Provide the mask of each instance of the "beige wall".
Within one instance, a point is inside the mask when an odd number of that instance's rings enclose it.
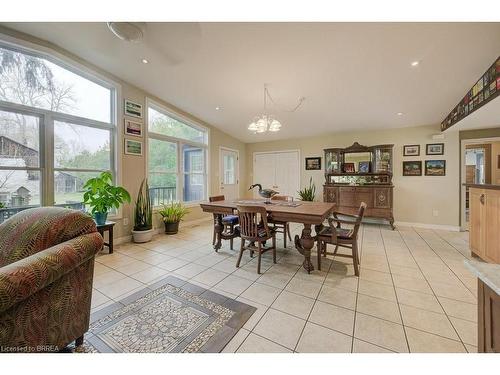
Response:
[[[245,189],[246,163],[245,159],[246,153],[245,144],[205,122],[140,89],[97,67],[61,48],[47,41],[0,26],[0,39],[4,34],[4,38],[15,38],[14,42],[20,42],[29,47],[46,50],[74,63],[82,69],[93,72],[118,84],[118,114],[117,118],[118,140],[117,156],[119,173],[118,173],[122,186],[127,189],[135,200],[141,182],[146,176],[146,155],[140,156],[125,155],[123,151],[124,141],[124,128],[123,99],[130,99],[145,106],[146,98],[152,99],[157,103],[195,122],[208,128],[210,132],[209,143],[209,195],[219,193],[219,183],[218,179],[219,171],[219,147],[223,146],[240,151],[240,194],[243,195]],[[121,217],[113,218],[117,223],[115,227],[115,238],[128,236],[133,226],[134,203],[123,205]],[[194,205],[184,221],[189,221],[204,218],[210,218],[209,214],[203,213],[198,205]],[[155,227],[161,228],[163,225],[160,220],[159,215],[155,215]],[[124,219],[128,219],[128,225],[124,226]],[[136,136],[131,138],[137,140]]]
[[[459,223],[459,147],[458,132],[451,131],[446,134],[444,140],[434,141],[431,136],[440,132],[439,125],[374,131],[333,133],[319,137],[247,144],[247,162],[248,182],[252,181],[253,169],[253,153],[261,151],[272,151],[296,149],[300,149],[301,165],[301,187],[307,184],[312,176],[318,190],[316,200],[322,200],[322,186],[324,182],[324,171],[305,171],[304,158],[309,157],[321,156],[324,165],[323,149],[331,147],[347,147],[356,141],[363,145],[394,144],[394,173],[393,182],[395,186],[394,193],[394,214],[396,222],[405,222],[442,225],[458,227]],[[442,177],[423,176],[419,177],[402,177],[402,160],[446,159],[446,176]],[[445,142],[445,156],[425,156],[425,143],[440,143]],[[401,157],[404,144],[420,144],[421,152],[419,157]],[[433,211],[438,211],[438,216],[433,216]]]

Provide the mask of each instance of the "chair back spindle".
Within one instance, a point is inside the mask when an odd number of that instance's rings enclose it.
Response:
[[[270,236],[270,232],[267,221],[267,212],[265,208],[260,206],[250,205],[238,205],[237,208],[239,217],[240,227],[240,236],[244,239],[252,241],[257,239],[263,236],[259,236],[259,232],[264,230],[266,236]]]

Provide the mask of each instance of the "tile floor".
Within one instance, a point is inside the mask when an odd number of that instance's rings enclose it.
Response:
[[[278,249],[278,263],[273,265],[270,252],[263,256],[261,276],[256,273],[256,258],[251,259],[246,251],[240,269],[235,268],[237,252],[229,249],[229,241],[224,241],[223,248],[217,253],[211,248],[212,223],[208,221],[204,224],[191,227],[185,224],[176,236],[156,235],[152,242],[144,244],[127,243],[116,247],[114,254],[100,253],[96,259],[92,307],[94,311],[125,297],[170,274],[254,306],[258,309],[245,325],[225,348],[223,352],[477,352],[476,281],[463,265],[463,260],[469,258],[468,234],[406,227],[400,227],[394,231],[385,226],[367,224],[362,226],[360,238],[361,268],[360,278],[354,276],[351,260],[347,258],[329,258],[322,262],[322,270],[307,274],[301,266],[303,258],[291,245],[286,249]],[[301,225],[292,225],[292,232],[300,234]],[[282,246],[282,235],[278,233],[278,246]],[[239,249],[239,240],[235,240],[235,249]],[[312,258],[316,265],[316,254]]]

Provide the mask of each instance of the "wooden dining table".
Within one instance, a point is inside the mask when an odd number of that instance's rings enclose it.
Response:
[[[224,229],[222,222],[223,215],[233,214],[237,209],[237,205],[255,205],[264,206],[269,216],[277,221],[301,223],[303,226],[301,236],[296,235],[294,240],[296,249],[304,256],[303,267],[309,273],[315,269],[311,261],[311,250],[314,246],[315,238],[312,234],[312,225],[315,225],[315,232],[317,233],[322,229],[324,221],[334,209],[335,203],[297,201],[293,202],[279,201],[268,203],[260,199],[236,199],[234,200],[225,200],[213,202],[204,202],[200,204],[203,211],[214,214],[214,221],[216,236],[216,241],[214,248],[216,251],[221,248],[221,240],[225,238],[223,233]]]

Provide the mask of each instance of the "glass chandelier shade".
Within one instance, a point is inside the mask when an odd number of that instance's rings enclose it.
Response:
[[[254,133],[254,134],[259,133],[264,133],[268,131],[275,132],[279,131],[282,125],[279,121],[271,116],[266,114],[267,100],[268,93],[266,85],[264,85],[264,110],[262,115],[255,118],[248,126],[248,130]]]

